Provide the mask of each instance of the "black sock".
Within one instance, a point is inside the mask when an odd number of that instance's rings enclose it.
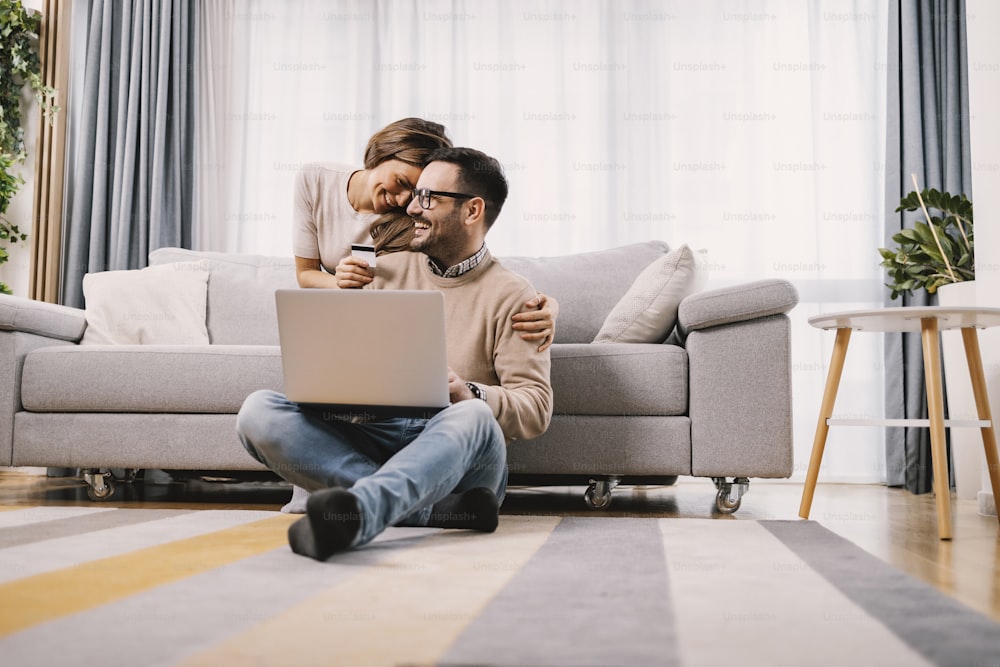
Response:
[[[492,491],[484,487],[478,487],[462,493],[451,494],[433,505],[430,519],[428,525],[432,527],[463,529],[472,529],[484,532],[494,532],[498,524],[499,504],[495,495]]]
[[[306,516],[293,523],[288,530],[289,543],[295,553],[323,561],[335,553],[347,549],[360,531],[361,523],[361,516],[356,497],[345,489],[332,488],[310,494],[306,507]]]

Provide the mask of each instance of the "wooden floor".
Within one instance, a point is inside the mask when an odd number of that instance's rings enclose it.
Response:
[[[953,499],[954,540],[937,540],[934,499],[931,494],[916,496],[904,491],[877,485],[819,484],[817,488],[810,518],[890,563],[1000,622],[1000,532],[997,518],[978,515],[975,501]],[[683,478],[670,487],[618,487],[609,508],[600,511],[588,510],[582,500],[583,487],[512,487],[503,506],[502,514],[549,514],[595,516],[646,516],[676,518],[712,518],[722,521],[769,519],[796,520],[802,484],[754,480],[737,513],[723,516],[715,511],[715,489],[708,480]],[[119,485],[108,506],[146,508],[280,509],[291,493],[289,487],[266,479],[215,480],[190,479],[163,485],[137,483]],[[73,478],[48,478],[37,469],[0,469],[0,506],[23,505],[90,505],[85,484]],[[740,544],[733,544],[732,558],[740,558]]]

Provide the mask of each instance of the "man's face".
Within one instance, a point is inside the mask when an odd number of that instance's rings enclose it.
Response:
[[[457,254],[461,255],[467,242],[468,232],[464,224],[466,199],[432,196],[429,209],[423,209],[415,198],[410,202],[406,211],[415,221],[414,235],[410,243],[410,249],[423,253],[446,264]],[[456,192],[458,169],[455,165],[444,162],[433,162],[426,166],[418,181],[417,189],[425,188],[437,191]]]

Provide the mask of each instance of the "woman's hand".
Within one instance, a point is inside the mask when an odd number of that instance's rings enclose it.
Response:
[[[368,262],[360,258],[352,256],[347,256],[341,260],[335,269],[335,277],[337,280],[337,286],[343,289],[359,288],[371,282],[374,276],[374,270],[369,266]]]
[[[526,302],[522,311],[512,316],[514,330],[523,332],[521,338],[528,341],[542,341],[537,350],[541,353],[551,346],[554,336],[554,330],[558,303],[539,292],[536,297]]]

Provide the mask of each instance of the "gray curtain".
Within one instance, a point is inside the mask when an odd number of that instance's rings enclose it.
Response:
[[[954,194],[965,193],[972,199],[966,37],[966,12],[964,0],[890,0],[888,54],[885,248],[892,245],[891,236],[917,219],[919,214],[899,214],[894,211],[901,197],[913,190],[911,174],[916,174],[920,188],[944,189]],[[885,338],[885,394],[887,418],[927,418],[920,334],[887,334]],[[887,482],[891,486],[902,486],[916,494],[933,490],[929,430],[925,428],[888,428],[886,435]],[[924,306],[936,304],[936,297],[922,292],[890,302],[887,289],[886,305]]]
[[[144,267],[150,251],[163,246],[190,247],[192,217],[193,79],[194,17],[187,0],[91,0],[74,11],[75,33],[82,38],[74,46],[74,57],[83,58],[82,77],[72,82],[71,123],[68,146],[67,201],[63,243],[61,302],[78,307],[83,305],[82,280],[85,273]]]

